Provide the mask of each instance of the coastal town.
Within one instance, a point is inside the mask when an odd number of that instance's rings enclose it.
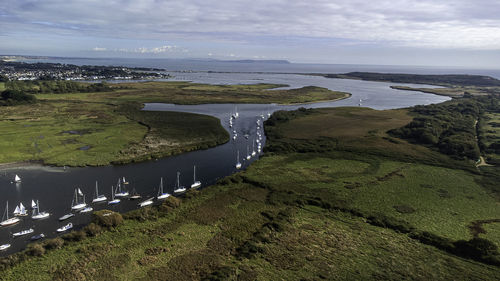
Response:
[[[25,57],[9,56],[0,56],[0,81],[46,80],[88,81],[107,80],[142,80],[167,79],[171,77],[168,73],[164,73],[165,69],[149,68],[135,68],[119,66],[111,66],[79,65],[55,63],[47,63],[43,62],[31,63],[24,62]]]

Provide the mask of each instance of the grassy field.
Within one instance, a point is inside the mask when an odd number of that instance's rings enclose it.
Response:
[[[4,82],[0,82],[0,91],[6,90],[5,89],[5,83]]]
[[[500,143],[500,113],[490,112],[484,114],[482,119],[480,123],[480,136],[485,147],[482,152],[485,154],[487,161],[494,163],[500,163],[500,153],[496,153],[500,150],[495,151],[495,149],[487,149],[494,143]]]
[[[0,163],[28,161],[41,161],[46,164],[63,166],[106,165],[115,162],[127,162],[144,160],[215,145],[227,141],[228,137],[227,133],[220,125],[218,119],[212,117],[193,114],[164,112],[140,112],[140,103],[128,107],[102,103],[76,102],[58,100],[30,105],[3,107],[0,113],[0,129],[2,133],[0,139]]]
[[[112,84],[113,92],[89,93],[82,93],[59,95],[47,94],[36,96],[40,99],[58,99],[64,97],[65,99],[91,101],[112,102],[159,102],[179,104],[229,103],[277,103],[282,104],[305,103],[320,101],[340,99],[350,97],[347,93],[331,91],[327,89],[318,87],[306,87],[298,89],[284,90],[271,90],[280,87],[288,85],[272,84],[234,85],[217,85],[197,84],[186,82],[144,82],[142,83],[128,83]]]
[[[500,242],[498,199],[483,184],[485,175],[468,162],[460,165],[446,156],[405,142],[387,138],[386,129],[408,122],[409,118],[404,110],[378,111],[360,108],[337,108],[291,112],[286,120],[277,112],[267,123],[269,153],[244,171],[221,180],[217,185],[198,191],[191,191],[182,199],[171,198],[159,207],[141,209],[125,214],[123,224],[94,236],[99,231],[76,232],[65,238],[60,249],[52,250],[54,242],[45,242],[44,255],[32,257],[41,251],[30,250],[0,261],[6,268],[0,276],[6,280],[200,280],[314,280],[318,279],[339,280],[499,280],[499,267],[464,258],[454,252],[423,241],[421,237],[430,237],[458,248],[457,240],[468,240],[474,237],[486,238],[498,246]],[[482,232],[474,232],[470,225],[481,221]],[[356,123],[356,130],[345,131]],[[402,157],[392,156],[405,151]],[[80,242],[71,242],[76,236]]]

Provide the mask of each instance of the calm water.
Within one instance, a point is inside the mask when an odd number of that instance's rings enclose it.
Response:
[[[110,198],[111,186],[115,184],[119,177],[125,176],[130,183],[128,190],[134,188],[145,198],[156,196],[161,176],[167,191],[172,192],[177,171],[181,171],[181,185],[189,186],[193,180],[193,165],[197,165],[197,178],[206,186],[214,183],[221,178],[235,172],[236,152],[240,150],[240,160],[243,164],[243,169],[259,156],[254,157],[249,161],[244,161],[248,147],[251,152],[253,140],[256,136],[256,121],[262,113],[267,117],[267,113],[282,109],[291,110],[301,106],[289,106],[246,104],[236,105],[240,116],[234,123],[233,129],[228,127],[230,114],[236,109],[234,104],[226,104],[186,106],[164,104],[146,104],[145,110],[166,110],[191,112],[211,115],[221,119],[221,123],[228,131],[236,130],[238,135],[236,140],[214,148],[184,154],[155,161],[119,166],[111,166],[92,168],[74,168],[26,167],[0,170],[0,212],[4,213],[6,201],[9,200],[9,212],[12,213],[16,204],[22,201],[25,206],[29,206],[32,199],[39,200],[41,211],[51,212],[50,218],[40,221],[34,221],[29,217],[25,217],[20,224],[0,229],[0,244],[9,243],[13,246],[0,254],[4,255],[24,248],[31,236],[12,239],[11,233],[33,227],[36,234],[43,233],[49,237],[57,236],[55,229],[71,221],[78,229],[90,221],[91,214],[78,214],[73,218],[59,223],[58,218],[69,212],[74,189],[78,187],[86,194],[87,202],[91,201],[95,188],[95,181],[99,182],[99,191]],[[343,101],[308,104],[304,107],[357,106],[360,98],[363,106],[379,109],[399,108],[421,104],[438,103],[448,99],[445,97],[415,92],[393,90],[388,87],[395,84],[326,78],[310,76],[286,74],[205,73],[185,73],[175,79],[216,84],[257,83],[281,83],[296,87],[314,85],[352,93],[352,97]],[[106,203],[93,205],[95,210],[106,208],[122,212],[136,208],[139,201],[122,200],[119,205],[109,207]],[[22,184],[11,184],[15,174],[21,175]],[[250,135],[248,140],[243,137],[244,133]]]
[[[203,60],[189,59],[142,59],[132,58],[128,59],[122,58],[49,58],[41,60],[25,60],[28,62],[40,62],[59,63],[81,65],[106,65],[136,67],[147,67],[162,68],[171,71],[212,71],[235,72],[270,72],[293,73],[343,73],[356,71],[377,72],[402,73],[419,74],[465,74],[488,75],[500,79],[500,69],[477,69],[454,67],[409,66],[379,65],[337,64],[316,64],[294,63],[287,64],[275,63],[249,63],[226,61]]]

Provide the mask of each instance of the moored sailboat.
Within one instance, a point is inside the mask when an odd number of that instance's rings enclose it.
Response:
[[[125,197],[129,195],[129,192],[125,190],[122,190],[122,187],[121,180],[119,177],[118,181],[114,196],[117,197]]]
[[[14,178],[14,182],[17,183],[21,183],[21,178],[16,174]]]
[[[34,232],[33,228],[31,228],[29,229],[20,231],[12,234],[13,237],[18,237],[33,233]]]
[[[56,230],[59,233],[64,232],[72,228],[73,228],[73,224],[71,222],[66,225],[61,227]]]
[[[112,185],[111,190],[111,199],[112,200],[108,201],[108,205],[111,205],[120,203],[121,200],[117,198],[115,199],[114,189]]]
[[[28,215],[27,211],[25,207],[21,202],[16,208],[13,214],[15,215],[13,216],[26,216]]]
[[[153,197],[150,198],[144,201],[139,203],[139,205],[138,203],[139,207],[144,207],[150,205],[154,204],[153,203]]]
[[[0,251],[3,251],[11,247],[11,244],[2,244],[4,245],[0,245]]]
[[[17,217],[15,217],[9,218],[8,212],[9,214],[8,207],[8,202],[7,200],[6,208],[4,214],[2,218],[2,221],[0,222],[0,226],[6,226],[15,224],[19,222],[21,220]]]
[[[103,194],[99,195],[98,190],[98,183],[96,180],[95,195],[96,196],[92,201],[92,203],[96,203],[103,202],[107,200],[107,197],[104,195]]]
[[[160,183],[160,184],[158,192],[157,199],[160,200],[168,198],[171,195],[168,193],[164,192],[163,187],[163,179],[161,176]]]
[[[235,164],[236,169],[240,169],[242,165],[239,160],[239,149],[237,152],[237,161],[236,166]]]
[[[196,166],[194,166],[193,169],[193,185],[192,183],[191,188],[199,188],[201,186],[201,182],[196,180]]]
[[[39,203],[37,199],[37,202],[34,208],[33,207],[32,219],[38,220],[39,219],[43,219],[48,217],[51,215],[47,212],[40,212],[39,209]]]
[[[180,194],[186,192],[186,188],[184,186],[180,186],[180,172],[177,172],[177,181],[176,186],[174,190],[174,194]]]
[[[74,210],[80,210],[86,207],[87,205],[85,202],[85,196],[81,190],[79,189],[81,188],[76,188],[75,191],[74,200],[73,198],[71,209]],[[79,197],[82,197],[83,201],[81,202],[79,202]]]

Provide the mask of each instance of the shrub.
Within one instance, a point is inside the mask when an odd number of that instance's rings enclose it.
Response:
[[[46,251],[44,247],[41,244],[37,243],[36,244],[32,244],[28,245],[26,253],[31,256],[40,256],[44,255]]]
[[[101,210],[93,213],[92,218],[92,222],[100,226],[109,228],[110,227],[115,227],[123,223],[123,218],[121,214],[108,210]]]
[[[64,244],[64,240],[62,238],[58,237],[53,239],[48,240],[44,243],[44,247],[46,250],[57,249],[61,248]]]
[[[86,238],[86,233],[82,230],[78,231],[74,231],[64,235],[61,237],[66,241],[70,241],[75,242],[80,241]]]
[[[85,227],[83,229],[87,235],[87,236],[92,237],[97,235],[102,232],[102,227],[95,223],[91,223]]]

